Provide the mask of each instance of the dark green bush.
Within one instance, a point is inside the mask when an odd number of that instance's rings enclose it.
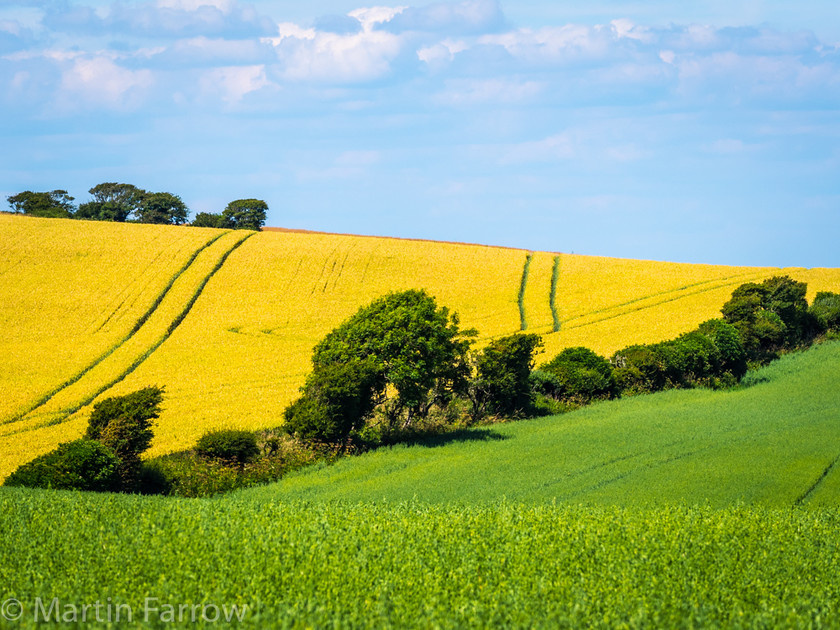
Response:
[[[233,429],[219,429],[207,432],[199,440],[195,449],[198,455],[205,458],[220,460],[241,465],[253,461],[259,454],[259,449],[255,435],[252,431]]]
[[[840,294],[829,292],[818,292],[808,312],[816,319],[823,331],[828,331],[840,329]]]
[[[726,374],[731,375],[736,381],[743,377],[747,370],[747,354],[741,342],[740,335],[737,328],[722,319],[713,319],[702,323],[697,330],[709,337],[716,346],[720,361],[718,377],[728,378]]]
[[[114,491],[118,489],[120,480],[118,472],[120,461],[111,449],[96,441],[84,438],[59,445],[55,450],[39,457],[21,466],[6,479],[4,485],[71,490],[100,491]]]
[[[534,334],[516,334],[495,340],[486,346],[475,359],[476,375],[470,384],[468,391],[472,404],[471,414],[473,421],[477,421],[486,413],[490,413],[509,416],[529,411],[533,403],[533,394],[530,379],[536,353],[543,344],[541,336]]]
[[[555,394],[556,398],[582,404],[598,399],[605,399],[612,398],[617,392],[616,383],[613,373],[613,369],[608,361],[591,350],[584,347],[575,347],[565,349],[550,361],[542,366],[540,370],[555,376],[560,386],[559,390]]]
[[[140,455],[149,448],[153,435],[151,422],[159,416],[163,393],[163,389],[159,387],[148,387],[123,396],[111,397],[96,404],[90,417],[86,434],[87,438],[96,440],[112,449],[120,461],[119,471],[124,491],[135,491],[138,483],[141,464]]]

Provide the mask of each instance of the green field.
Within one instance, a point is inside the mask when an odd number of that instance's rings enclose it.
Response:
[[[224,606],[246,606],[243,627],[698,627],[838,627],[840,547],[837,536],[840,514],[836,509],[812,511],[737,507],[722,509],[680,507],[643,510],[609,507],[496,505],[491,507],[364,504],[343,507],[253,500],[241,496],[219,500],[175,500],[6,490],[0,496],[3,532],[0,577],[3,601],[14,596],[23,607],[21,620],[6,627],[31,627],[55,599],[64,620],[81,619],[81,606],[101,603],[100,618],[120,610],[123,622],[131,610],[133,625],[165,627],[200,627],[213,624],[192,623],[192,608],[185,610],[180,623],[166,622],[170,604],[177,622],[179,605],[197,606],[197,621],[223,614]],[[95,609],[89,607],[87,621],[94,620]]]
[[[840,345],[834,342],[785,358],[751,376],[749,386],[733,392],[677,391],[599,405],[563,416],[485,427],[434,442],[383,450],[289,477],[280,483],[213,499],[190,500],[0,488],[0,613],[21,613],[17,621],[0,620],[0,627],[22,628],[59,620],[76,627],[101,627],[121,616],[118,626],[213,627],[236,605],[245,627],[663,627],[840,628],[840,469],[832,466],[840,452],[840,388],[836,387]]]
[[[735,391],[677,390],[600,404],[566,415],[480,428],[411,447],[402,445],[343,460],[332,466],[291,475],[278,485],[245,491],[255,498],[362,501],[479,502],[509,501],[575,503],[633,506],[699,504],[720,507],[741,503],[783,507],[798,504],[840,505],[840,465],[834,466],[840,454],[840,343],[829,343],[800,354],[790,355],[747,377],[746,386]]]

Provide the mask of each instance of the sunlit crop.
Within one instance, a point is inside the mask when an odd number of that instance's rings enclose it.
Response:
[[[461,317],[462,327],[478,329],[477,344],[521,330],[523,317],[528,331],[543,334],[546,348],[539,362],[568,346],[585,345],[605,355],[631,343],[652,342],[677,335],[716,315],[736,285],[780,273],[779,269],[677,264],[533,252],[524,288],[523,269],[528,251],[483,246],[311,233],[261,232],[237,245],[246,234],[189,228],[33,219],[0,215],[0,318],[5,334],[0,342],[5,361],[0,362],[0,478],[19,464],[82,432],[94,396],[116,395],[149,385],[165,386],[167,393],[151,454],[190,447],[207,428],[226,426],[254,428],[280,425],[283,408],[295,397],[308,371],[311,349],[320,338],[363,305],[390,291],[423,287]],[[840,270],[783,270],[810,283],[809,298],[818,290],[840,290]],[[557,268],[552,312],[551,288],[555,264]]]

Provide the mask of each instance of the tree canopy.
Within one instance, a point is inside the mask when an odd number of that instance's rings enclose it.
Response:
[[[130,184],[108,182],[97,185],[88,191],[94,197],[91,201],[81,204],[76,212],[76,218],[109,221],[124,222],[138,212],[147,192]]]
[[[6,198],[13,212],[33,216],[47,218],[73,218],[75,211],[74,198],[70,196],[66,190],[56,190],[49,192],[39,192],[25,191]]]
[[[164,224],[170,224],[179,225],[185,223],[188,215],[188,208],[179,196],[164,192],[144,194],[137,210],[137,217],[141,223]]]
[[[446,307],[438,307],[434,298],[422,290],[408,290],[386,295],[365,306],[327,335],[313,350],[313,370],[302,390],[302,396],[286,410],[286,426],[288,431],[306,439],[338,443],[364,424],[364,420],[381,404],[390,425],[402,419],[404,427],[408,427],[414,418],[425,417],[434,405],[446,405],[454,395],[466,391],[470,370],[467,354],[475,331],[461,331],[457,314],[451,314]]]
[[[241,199],[230,202],[222,213],[226,226],[235,229],[247,229],[260,231],[265,222],[268,209],[268,205],[265,201],[256,199]]]

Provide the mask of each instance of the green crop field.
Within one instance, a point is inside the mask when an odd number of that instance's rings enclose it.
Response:
[[[837,456],[840,451],[840,396],[836,374],[840,345],[834,342],[788,357],[752,375],[749,387],[733,392],[681,391],[603,404],[562,416],[480,428],[452,439],[381,451],[287,478],[284,482],[212,499],[190,500],[0,488],[0,596],[6,628],[32,627],[58,621],[74,626],[205,627],[231,616],[243,627],[627,627],[840,628],[840,518]]]
[[[742,502],[784,507],[800,503],[840,504],[840,465],[834,466],[840,454],[840,343],[830,343],[785,358],[747,377],[748,387],[731,392],[704,390],[679,390],[605,403],[562,416],[485,427],[438,439],[437,443],[409,446],[403,445],[344,460],[328,468],[291,475],[278,485],[246,491],[262,498],[279,497],[309,500],[459,502],[483,502],[503,499],[539,503],[550,501],[631,506],[680,503],[724,506]]]
[[[698,627],[837,627],[840,597],[838,529],[840,514],[836,509],[814,511],[735,507],[721,510],[677,508],[638,510],[608,507],[498,505],[491,507],[366,504],[346,507],[253,500],[242,496],[217,500],[173,500],[7,490],[0,494],[3,533],[0,575],[4,600],[17,599],[21,618],[9,627],[33,627],[37,621],[82,621],[82,607],[88,605],[85,628],[98,617],[152,627],[201,627],[237,607],[244,627]]]

